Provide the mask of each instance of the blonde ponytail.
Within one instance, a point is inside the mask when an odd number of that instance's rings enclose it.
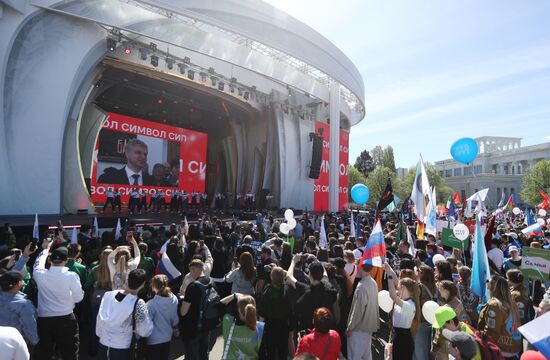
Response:
[[[239,298],[237,302],[237,307],[242,320],[243,320],[248,328],[255,332],[256,329],[257,318],[256,309],[256,304],[254,298],[250,296],[246,295]]]

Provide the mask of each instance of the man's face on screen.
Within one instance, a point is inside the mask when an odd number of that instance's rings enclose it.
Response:
[[[147,166],[147,156],[148,152],[147,148],[142,146],[137,145],[135,146],[131,146],[126,149],[126,153],[127,163],[130,169],[137,172],[141,170],[145,170]]]

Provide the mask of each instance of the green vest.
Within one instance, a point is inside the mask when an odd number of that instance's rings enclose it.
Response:
[[[237,325],[233,326],[235,319],[232,315],[226,314],[223,319],[222,328],[223,326],[224,351],[228,351],[226,359],[243,360],[253,360],[258,359],[264,328],[264,323],[258,321],[254,332],[245,325]],[[233,330],[231,335],[229,338],[232,326]],[[229,340],[229,349],[226,348]]]

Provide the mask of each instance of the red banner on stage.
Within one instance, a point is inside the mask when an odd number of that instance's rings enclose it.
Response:
[[[92,201],[106,201],[105,193],[108,188],[119,189],[121,194],[122,201],[128,201],[128,195],[133,188],[139,188],[145,193],[152,193],[162,190],[167,197],[171,196],[174,190],[183,190],[188,193],[195,192],[202,193],[205,189],[207,145],[208,136],[204,133],[166,125],[109,112],[108,118],[100,131],[94,153],[90,192]],[[138,175],[137,180],[133,178],[134,173]],[[139,185],[132,185],[137,181]]]
[[[330,125],[316,120],[315,125],[315,132],[319,134],[322,128],[323,138],[322,159],[319,179],[314,180],[314,211],[328,211],[329,207],[329,176],[330,168],[329,164],[330,152]],[[339,187],[338,191],[339,197],[339,210],[345,210],[348,206],[348,161],[349,133],[340,129],[339,171]]]

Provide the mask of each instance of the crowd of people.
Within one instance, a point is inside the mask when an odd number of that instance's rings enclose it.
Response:
[[[280,232],[281,221],[268,214],[259,215],[256,221],[238,221],[205,216],[194,223],[136,227],[129,223],[120,234],[82,225],[75,243],[61,224],[40,241],[24,236],[16,238],[9,226],[4,227],[0,249],[6,256],[0,261],[2,272],[0,276],[0,355],[7,359],[66,359],[77,359],[81,350],[104,359],[169,359],[173,341],[182,341],[186,360],[207,359],[217,336],[223,336],[223,359],[361,359],[383,358],[424,360],[429,359],[531,359],[544,358],[541,354],[526,348],[518,327],[550,310],[550,291],[547,283],[525,279],[521,270],[521,248],[548,246],[550,231],[537,238],[527,238],[522,232],[522,219],[506,215],[501,223],[489,228],[490,298],[485,304],[471,289],[471,254],[444,246],[438,236],[429,235],[413,244],[401,236],[404,225],[412,235],[417,230],[413,221],[408,224],[392,213],[355,215],[358,221],[352,224],[348,213],[326,214],[323,218],[305,213],[288,235]],[[376,221],[382,224],[386,253],[382,265],[366,261],[364,255]],[[422,307],[429,300],[439,304],[433,324],[423,317]],[[387,290],[394,304],[389,315],[379,308],[379,292]]]

